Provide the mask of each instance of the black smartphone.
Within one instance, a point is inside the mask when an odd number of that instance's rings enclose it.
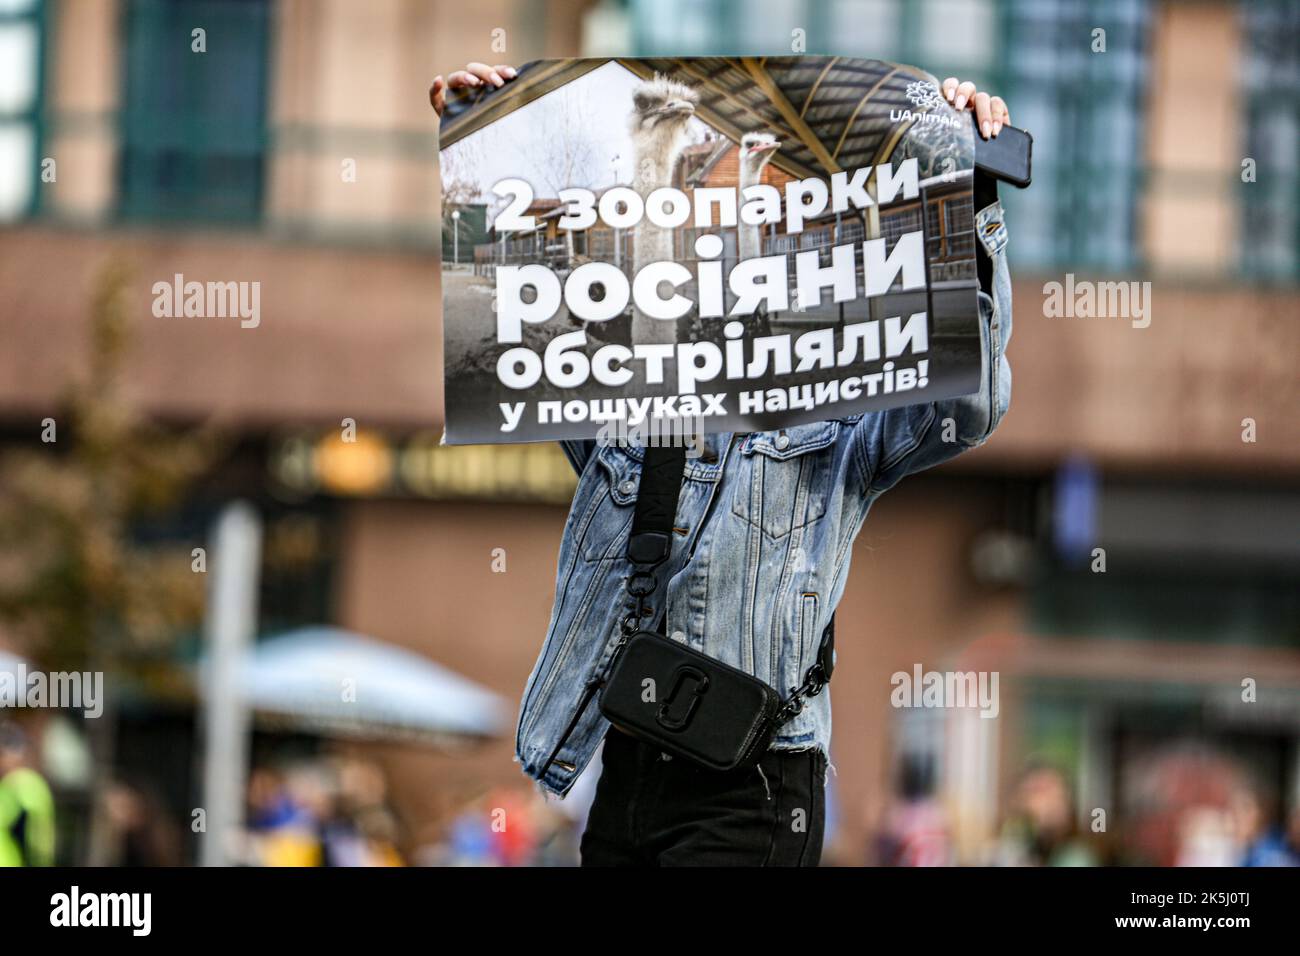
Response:
[[[1005,124],[997,137],[986,140],[980,136],[977,118],[973,110],[970,115],[975,128],[975,165],[977,169],[1020,188],[1029,187],[1031,179],[1032,136],[1024,130]]]

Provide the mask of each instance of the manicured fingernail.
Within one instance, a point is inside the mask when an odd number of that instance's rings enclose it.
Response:
[[[504,85],[504,80],[495,72],[490,73],[490,80],[495,87],[499,88]]]
[[[1000,132],[1003,125],[1001,121],[994,121],[993,126],[992,135],[996,138]]]
[[[991,132],[991,126],[990,121],[986,120],[981,123],[981,131],[984,138],[988,138]]]
[[[954,104],[955,108],[959,111],[963,109],[967,102],[967,98],[964,94],[960,94],[957,98]]]
[[[506,67],[502,72],[507,78],[512,79],[517,76],[517,72],[514,68],[510,67]]]
[[[477,76],[471,75],[466,80],[468,86],[475,86],[480,85],[481,81]]]
[[[950,88],[944,91],[946,99],[950,102],[953,100],[954,93],[954,89]]]

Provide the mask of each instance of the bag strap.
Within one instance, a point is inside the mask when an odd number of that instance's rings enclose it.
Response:
[[[651,446],[646,448],[627,548],[627,558],[635,564],[656,565],[667,559],[671,550],[672,530],[684,476],[686,448],[681,444],[672,446]]]
[[[627,560],[635,567],[628,579],[628,612],[622,623],[624,639],[640,629],[642,619],[653,617],[655,612],[647,600],[658,588],[657,568],[671,555],[673,526],[684,476],[686,450],[684,445],[648,446],[645,451],[633,517],[626,550]]]
[[[827,625],[823,631],[816,659],[805,674],[803,682],[799,687],[791,689],[790,697],[786,700],[777,715],[778,726],[786,723],[802,711],[807,698],[816,697],[829,682],[834,668],[834,630],[835,616],[834,611]]]
[[[674,521],[684,475],[686,449],[684,445],[666,446],[646,446],[626,555],[635,568],[628,580],[628,611],[621,623],[620,647],[639,629],[642,618],[653,617],[654,611],[647,601],[659,584],[654,570],[670,556]],[[604,681],[604,674],[589,678],[577,710],[538,774],[539,779],[544,777]]]
[[[664,446],[651,446],[646,448],[627,550],[627,558],[636,568],[628,580],[628,612],[623,621],[624,639],[639,629],[642,618],[653,617],[654,610],[647,601],[657,588],[658,580],[654,570],[670,556],[674,521],[684,475],[685,445]],[[802,711],[806,700],[819,694],[829,681],[834,667],[834,613],[823,632],[815,661],[808,669],[800,686],[791,689],[778,714],[778,724],[784,724]],[[660,633],[667,637],[666,615]]]

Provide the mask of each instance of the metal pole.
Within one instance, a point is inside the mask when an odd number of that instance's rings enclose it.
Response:
[[[249,504],[238,500],[225,507],[214,524],[212,564],[205,627],[208,663],[203,679],[203,804],[206,825],[200,835],[199,863],[206,867],[232,864],[232,844],[242,830],[251,719],[245,689],[241,685],[241,670],[256,627],[262,530],[260,518]]]
[[[935,320],[933,308],[933,294],[930,261],[930,250],[929,243],[930,237],[928,225],[929,197],[927,186],[920,186],[920,210],[923,241],[923,249],[925,261],[925,279],[926,285],[925,298],[927,309],[927,327],[933,332],[935,328]]]

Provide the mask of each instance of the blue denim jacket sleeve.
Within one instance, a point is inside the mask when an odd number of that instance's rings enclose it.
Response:
[[[1011,282],[1006,257],[1007,234],[1000,202],[993,202],[976,215],[976,231],[991,259],[993,296],[981,290],[978,294],[982,364],[979,390],[973,394],[864,415],[857,424],[858,460],[865,473],[865,486],[869,493],[883,492],[908,475],[941,463],[985,441],[997,426],[1010,405],[1011,371],[1004,351],[1012,332]]]
[[[577,474],[580,476],[595,450],[596,442],[593,438],[582,440],[561,440],[559,444]]]

